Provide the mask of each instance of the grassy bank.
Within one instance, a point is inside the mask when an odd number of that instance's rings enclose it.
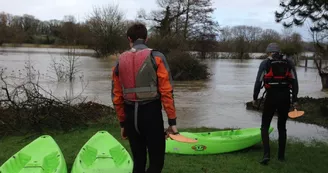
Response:
[[[290,120],[306,123],[318,125],[323,127],[328,128],[328,98],[320,98],[300,97],[298,101],[299,107],[298,105],[298,110],[300,110],[305,111],[305,112],[304,116],[298,118],[292,119]],[[246,105],[246,109],[251,110],[257,110],[257,107],[259,103],[258,99],[256,107],[253,106],[251,102],[247,102]],[[260,112],[261,110],[262,112],[263,108],[264,99],[260,107]]]
[[[191,156],[173,155],[167,154],[163,173],[219,173],[217,172],[226,173],[255,173],[253,172],[259,173],[263,172],[267,173],[298,172],[323,172],[328,169],[328,165],[324,164],[328,154],[327,155],[328,144],[314,143],[310,146],[305,146],[304,144],[297,142],[288,142],[286,157],[287,160],[284,164],[276,160],[277,142],[273,141],[271,144],[272,150],[272,160],[268,166],[263,166],[257,163],[262,154],[262,147],[260,143],[248,149],[232,153],[217,155]],[[66,160],[69,170],[70,170],[76,156],[83,144],[95,133],[100,130],[107,130],[123,143],[124,146],[130,151],[128,143],[126,140],[121,140],[119,136],[119,126],[110,126],[106,124],[103,125],[94,125],[88,128],[82,129],[67,133],[52,133],[52,135],[62,150]],[[3,137],[0,141],[0,165],[11,156],[24,146],[39,136],[16,136],[14,137]],[[208,130],[210,129],[184,129],[188,131],[199,131]]]

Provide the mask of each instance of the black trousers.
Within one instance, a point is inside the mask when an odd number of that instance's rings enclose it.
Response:
[[[287,134],[286,126],[286,122],[288,117],[288,113],[290,109],[290,92],[287,88],[286,90],[278,90],[280,91],[271,90],[267,91],[267,95],[265,100],[263,113],[262,116],[261,133],[264,150],[264,157],[266,157],[270,158],[269,134],[268,131],[273,117],[276,111],[277,111],[278,115],[278,120],[277,127],[278,125],[279,142],[279,146],[278,157],[280,158],[284,158],[286,142]]]
[[[133,173],[161,173],[164,165],[165,149],[165,140],[164,127],[162,113],[162,106],[160,100],[157,100],[150,103],[143,105],[138,105],[137,113],[137,120],[135,120],[135,105],[125,105],[126,120],[125,125],[126,134],[127,134],[132,152],[134,163]],[[147,149],[149,156],[149,167],[146,171],[147,155]]]

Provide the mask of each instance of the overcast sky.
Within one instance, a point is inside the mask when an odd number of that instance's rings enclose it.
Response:
[[[120,9],[125,13],[126,18],[135,20],[137,11],[143,7],[148,12],[157,8],[156,0],[0,0],[0,12],[3,11],[16,15],[30,14],[41,20],[62,19],[66,15],[74,15],[77,20],[84,20],[87,14],[92,11],[92,7],[110,4],[119,4]],[[280,32],[282,31],[282,25],[275,23],[274,16],[274,11],[279,9],[279,0],[213,0],[216,10],[213,16],[219,23],[222,26],[247,25],[258,26],[266,29],[270,28]],[[307,26],[300,28],[294,28],[294,30],[302,34],[303,39],[309,39],[309,35],[307,30]]]

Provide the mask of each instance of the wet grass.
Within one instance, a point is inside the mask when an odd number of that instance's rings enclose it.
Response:
[[[262,147],[260,143],[250,148],[240,151],[232,153],[215,155],[193,156],[171,155],[167,154],[166,157],[163,173],[231,173],[259,173],[263,172],[268,173],[296,172],[300,173],[313,172],[326,172],[328,166],[326,163],[328,144],[313,142],[310,146],[297,141],[289,141],[286,153],[287,161],[284,163],[277,161],[277,142],[273,140],[271,144],[272,154],[272,160],[268,166],[263,166],[257,163],[262,154]],[[80,149],[88,139],[98,131],[101,130],[107,130],[119,140],[130,151],[128,141],[120,139],[119,127],[106,125],[94,125],[88,128],[76,130],[68,133],[52,133],[53,138],[55,139],[62,150],[66,160],[69,170],[70,170],[76,156]],[[7,159],[31,141],[39,136],[19,136],[3,137],[0,142],[0,164],[4,163]],[[181,129],[181,131],[197,131],[197,132],[214,130],[210,128],[199,128],[197,129]]]
[[[308,97],[303,98],[299,99],[299,110],[303,110],[305,111],[305,115],[294,120],[307,123],[316,124],[323,127],[328,128],[328,98],[324,98],[316,99]]]
[[[289,120],[306,123],[311,124],[313,124],[327,128],[328,128],[328,98],[321,98],[301,97],[303,98],[299,98],[298,103],[299,105],[298,110],[306,111],[305,112],[305,114],[301,117],[296,118],[294,119],[290,119],[289,117]],[[257,107],[253,107],[251,102],[247,102],[246,105],[246,109],[253,110],[257,110]],[[260,109],[261,112],[263,108],[263,106],[264,100],[263,99]],[[259,103],[259,102],[260,101],[256,102]]]

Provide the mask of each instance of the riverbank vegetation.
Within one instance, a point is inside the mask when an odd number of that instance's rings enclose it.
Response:
[[[277,42],[281,44],[283,53],[294,58],[296,62],[299,60],[302,52],[316,52],[318,41],[322,42],[318,37],[310,42],[304,41],[299,33],[295,32],[291,29],[285,29],[281,32],[270,29],[264,29],[259,27],[242,25],[223,27],[225,24],[220,24],[211,17],[215,9],[212,0],[195,1],[193,0],[182,0],[178,1],[166,0],[157,0],[158,8],[147,14],[144,9],[140,9],[135,19],[133,20],[126,19],[122,10],[116,5],[111,5],[90,9],[89,13],[84,21],[77,21],[75,16],[68,15],[61,19],[55,19],[46,21],[42,21],[31,15],[27,14],[20,16],[4,12],[0,13],[0,45],[11,46],[29,46],[34,45],[37,47],[62,47],[73,46],[81,48],[93,49],[96,57],[103,57],[122,52],[128,48],[126,36],[126,31],[129,26],[136,22],[141,22],[146,24],[149,29],[149,38],[148,45],[151,47],[161,51],[168,56],[179,54],[174,62],[182,61],[190,57],[194,57],[191,63],[195,72],[202,72],[199,74],[190,71],[187,66],[173,67],[176,64],[169,64],[179,73],[172,72],[176,80],[208,79],[207,70],[200,60],[207,58],[224,58],[245,59],[254,58],[251,52],[264,52],[267,45],[271,42]],[[225,52],[224,57],[219,56],[214,52]],[[256,58],[263,58],[266,56],[258,56]],[[187,56],[187,52],[193,52]],[[323,80],[324,84],[328,80]]]
[[[1,86],[0,95],[0,136],[6,135],[17,134],[21,135],[28,133],[42,133],[50,129],[56,129],[66,132],[74,129],[78,127],[85,127],[89,124],[99,122],[105,119],[110,122],[116,118],[113,115],[114,110],[112,108],[92,102],[86,102],[87,97],[82,97],[82,94],[88,83],[85,83],[82,78],[80,78],[82,90],[80,93],[75,94],[70,90],[67,94],[62,97],[55,96],[50,89],[44,86],[40,80],[47,79],[47,77],[41,74],[31,65],[30,60],[26,64],[24,69],[17,69],[17,75],[15,71],[11,73],[5,69],[1,69],[0,74],[0,82]],[[58,71],[61,78],[45,81],[57,83],[62,80],[62,82],[73,82],[77,78],[74,70],[76,66],[71,64],[70,68],[66,69],[64,64],[58,64],[62,70],[53,71],[58,78]]]
[[[298,99],[298,110],[305,111],[305,113],[303,116],[293,119],[289,119],[291,120],[301,122],[318,125],[323,127],[328,128],[328,98],[318,98],[302,97]],[[261,111],[263,110],[263,106],[265,99],[261,101],[259,98],[256,102],[255,107],[251,102],[247,102],[246,105],[246,109],[251,110]],[[259,106],[260,102],[261,104],[259,108]]]
[[[67,45],[74,45],[95,50],[98,56],[103,56],[120,52],[127,49],[126,38],[126,30],[129,25],[135,22],[142,22],[148,25],[149,31],[149,45],[155,48],[166,52],[171,49],[178,49],[198,52],[200,58],[210,57],[210,52],[227,52],[231,53],[231,58],[249,58],[248,53],[253,52],[264,52],[267,45],[271,42],[280,42],[285,53],[292,55],[302,52],[314,52],[315,48],[311,42],[305,42],[299,34],[288,28],[282,32],[270,29],[264,29],[259,27],[246,25],[223,27],[224,23],[219,25],[211,16],[216,9],[212,7],[212,0],[198,1],[180,1],[158,0],[158,9],[146,14],[144,10],[140,9],[135,19],[131,20],[126,19],[121,9],[117,6],[112,6],[96,7],[90,10],[88,15],[85,21],[77,21],[75,16],[68,15],[61,19],[55,19],[46,21],[42,21],[31,15],[27,14],[20,16],[4,12],[0,13],[0,29],[1,33],[0,40],[0,45],[8,43],[12,46],[27,45],[50,45],[53,47],[59,47]]]

